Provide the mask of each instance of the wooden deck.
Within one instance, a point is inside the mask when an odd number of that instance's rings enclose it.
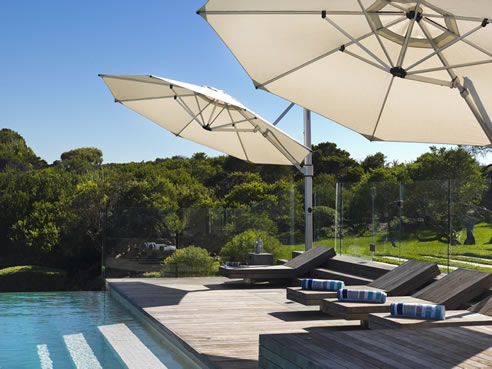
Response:
[[[285,288],[273,288],[265,285],[249,286],[224,278],[211,278],[149,279],[108,279],[107,283],[112,291],[116,292],[160,326],[161,330],[174,337],[180,346],[195,354],[209,368],[247,369],[258,368],[259,338],[260,334],[304,333],[315,327],[325,327],[329,331],[343,329],[358,329],[358,322],[350,322],[331,318],[319,311],[318,307],[307,307],[287,300]]]
[[[492,368],[492,327],[453,327],[428,329],[422,328],[407,330],[394,330],[346,331],[330,332],[323,329],[314,329],[308,334],[296,334],[264,335],[260,336],[260,368],[269,369],[319,369],[332,368],[369,369],[392,368],[398,369],[421,368],[439,368],[443,369],[456,368]]]
[[[448,310],[446,313],[446,320],[428,320],[416,318],[397,317],[392,316],[388,313],[377,313],[369,314],[368,319],[368,327],[371,329],[384,329],[389,328],[393,329],[426,328],[441,327],[483,325],[481,326],[492,325],[492,317],[484,314],[475,313],[465,310]]]

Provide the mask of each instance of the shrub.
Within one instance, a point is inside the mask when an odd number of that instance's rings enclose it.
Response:
[[[172,277],[178,277],[201,276],[215,275],[217,269],[216,264],[213,258],[209,256],[208,251],[202,248],[193,246],[190,246],[185,248],[176,250],[174,254],[165,259],[163,267],[161,271],[161,276]]]
[[[237,235],[223,247],[220,253],[221,257],[230,261],[246,263],[247,261],[249,252],[255,252],[255,242],[260,236],[263,242],[263,248],[264,252],[272,253],[276,259],[277,250],[282,244],[275,238],[262,231],[256,230],[248,230]]]

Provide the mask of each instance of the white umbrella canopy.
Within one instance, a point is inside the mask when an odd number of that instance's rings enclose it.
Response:
[[[109,88],[115,100],[177,135],[251,163],[262,164],[293,165],[298,166],[309,153],[309,149],[256,114],[222,91],[211,87],[199,86],[154,76],[100,75]]]
[[[489,115],[492,111],[492,27],[488,20],[492,15],[492,0],[396,0],[209,0],[198,12],[214,29],[230,49],[257,86],[326,117],[373,140],[472,145],[490,145],[492,141],[492,126]]]

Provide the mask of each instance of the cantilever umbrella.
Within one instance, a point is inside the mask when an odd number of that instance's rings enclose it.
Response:
[[[249,75],[256,86],[315,112],[357,132],[372,141],[397,141],[473,145],[490,145],[492,141],[492,126],[489,115],[492,111],[492,26],[488,23],[492,15],[492,0],[302,0],[209,0],[198,12],[212,27],[229,48]]]
[[[111,91],[115,100],[149,119],[178,136],[191,140],[240,159],[260,164],[294,165],[299,167],[305,157],[309,154],[310,150],[256,114],[222,91],[211,87],[199,86],[164,78],[152,76],[100,75]]]
[[[257,1],[235,0],[209,0],[198,12],[214,29],[230,49],[257,86],[322,115],[355,131],[372,140],[474,145],[488,145],[492,143],[492,128],[489,116],[492,111],[492,24],[492,0],[396,0],[271,0]]]

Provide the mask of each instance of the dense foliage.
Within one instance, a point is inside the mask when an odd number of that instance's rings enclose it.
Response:
[[[69,288],[99,288],[102,250],[117,259],[123,256],[157,258],[163,255],[143,248],[143,241],[153,241],[176,246],[178,250],[194,244],[213,255],[221,255],[236,259],[228,250],[237,246],[240,260],[244,259],[243,250],[253,246],[252,240],[260,234],[265,244],[291,244],[302,242],[304,222],[302,175],[294,168],[285,166],[254,165],[226,156],[210,158],[200,152],[190,158],[176,157],[147,162],[120,164],[103,164],[103,154],[98,148],[79,148],[61,154],[60,159],[49,165],[33,152],[18,133],[8,129],[1,129],[0,137],[0,267],[30,264],[59,268],[66,271]],[[485,185],[484,175],[474,157],[463,149],[433,149],[410,164],[387,163],[382,153],[371,155],[359,163],[331,142],[313,146],[316,239],[335,236],[336,208],[343,210],[344,226],[353,233],[366,234],[371,228],[371,190],[377,182],[377,192],[373,199],[379,210],[378,222],[385,225],[390,235],[403,222],[415,228],[418,237],[428,237],[417,232],[423,226],[434,233],[433,237],[444,240],[449,235],[444,222],[448,197],[452,196],[459,205],[453,211],[459,215],[452,226],[456,229],[467,227],[472,242],[476,214],[492,202],[492,195]],[[337,198],[337,182],[345,182],[343,204]],[[400,202],[402,182],[409,188],[404,203]],[[434,186],[420,186],[422,180],[436,180]],[[421,200],[426,190],[434,201]],[[397,215],[403,205],[406,218]],[[453,180],[452,186],[447,184],[448,178]],[[248,241],[239,241],[248,234]]]
[[[216,271],[214,258],[210,257],[207,250],[193,246],[189,246],[185,248],[176,250],[174,254],[166,258],[160,275],[167,277],[208,276],[214,275]]]
[[[234,262],[240,262],[244,264],[248,262],[248,253],[255,252],[255,241],[262,239],[261,240],[263,244],[263,252],[271,253],[276,260],[278,250],[282,244],[274,237],[262,231],[252,229],[243,232],[233,237],[232,240],[225,245],[220,252],[220,256],[226,260]]]

